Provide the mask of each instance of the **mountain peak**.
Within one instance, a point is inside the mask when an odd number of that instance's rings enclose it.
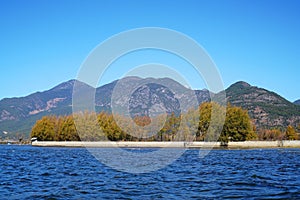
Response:
[[[49,90],[59,90],[72,89],[76,80],[72,79],[72,80],[67,81],[59,84],[59,85],[56,86]]]
[[[252,86],[248,83],[243,81],[239,81],[237,82],[230,86],[230,87],[234,87],[242,89],[249,88]]]
[[[268,128],[275,127],[285,127],[290,124],[294,125],[300,122],[300,117],[299,113],[300,109],[287,100],[275,93],[259,87],[249,85],[247,82],[239,81],[226,89],[227,101],[231,103],[232,105],[239,106],[247,110],[257,127],[261,128],[268,127]]]

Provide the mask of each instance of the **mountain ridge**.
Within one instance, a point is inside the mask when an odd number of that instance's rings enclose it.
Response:
[[[257,126],[266,128],[273,127],[287,126],[291,124],[295,125],[300,122],[300,107],[287,100],[278,94],[260,87],[252,86],[243,82],[237,82],[226,89],[227,101],[236,106],[239,106],[247,110],[248,110],[250,116],[254,121]]]
[[[126,89],[126,85],[135,82],[142,85],[146,83],[148,86],[140,90],[136,97],[140,98],[150,93],[157,97],[146,104],[142,102],[138,102],[131,108],[136,111],[137,108],[148,107],[144,112],[151,106],[157,112],[161,112],[163,105],[173,102],[173,106],[168,106],[167,112],[172,112],[178,107],[173,99],[179,98],[186,104],[190,104],[190,97],[184,93],[180,96],[175,97],[161,86],[158,86],[152,83],[157,82],[162,85],[166,84],[171,87],[175,87],[179,90],[185,90],[189,92],[193,92],[197,98],[198,104],[205,102],[210,101],[210,95],[218,95],[210,92],[206,89],[200,90],[192,90],[169,78],[154,79],[150,78],[129,77],[120,81],[116,80],[102,86],[94,88],[86,84],[74,79],[61,83],[48,90],[40,92],[36,92],[24,97],[5,98],[0,101],[0,136],[3,131],[7,132],[24,134],[28,136],[31,128],[35,121],[45,115],[66,115],[72,113],[72,103],[73,87],[75,83],[80,87],[95,90],[96,99],[95,103],[96,111],[107,111],[111,112],[111,104],[112,90],[116,87],[117,83],[124,84],[120,86]],[[256,126],[259,128],[284,127],[290,124],[295,125],[300,122],[300,107],[282,97],[274,92],[251,85],[243,81],[239,81],[226,88],[226,99],[230,104],[247,109]],[[122,97],[122,101],[130,101],[129,97]],[[152,93],[156,91],[156,95]],[[158,106],[153,105],[158,103]]]

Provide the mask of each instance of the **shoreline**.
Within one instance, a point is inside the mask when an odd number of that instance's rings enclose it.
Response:
[[[99,148],[205,148],[214,148],[243,149],[266,148],[300,148],[300,140],[291,141],[287,140],[281,141],[254,141],[234,142],[230,142],[225,146],[220,143],[222,142],[177,142],[179,141],[173,142],[141,142],[121,141],[117,142],[113,141],[86,142],[74,141],[35,141],[31,143],[32,146],[39,147],[76,147]]]

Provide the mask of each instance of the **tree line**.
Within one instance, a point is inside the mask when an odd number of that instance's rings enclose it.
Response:
[[[257,134],[259,140],[273,141],[282,140],[299,140],[300,138],[297,132],[298,131],[300,131],[300,124],[296,127],[294,127],[290,125],[285,129],[280,128],[282,127],[277,128],[267,129],[263,129],[259,130]]]
[[[291,126],[287,127],[286,131],[272,130],[261,130],[257,133],[256,129],[249,116],[247,110],[229,104],[225,107],[213,102],[202,103],[197,109],[191,109],[185,113],[177,116],[173,113],[168,114],[164,114],[151,118],[147,116],[139,116],[131,117],[111,114],[106,112],[96,113],[85,112],[66,116],[45,116],[36,122],[31,131],[31,137],[37,137],[39,141],[100,141],[104,140],[119,141],[216,141],[226,142],[230,141],[265,140],[290,139],[288,140],[298,139],[295,129]],[[214,119],[212,120],[212,115],[213,113]]]

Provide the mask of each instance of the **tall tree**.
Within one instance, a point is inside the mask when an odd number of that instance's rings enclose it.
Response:
[[[257,137],[253,130],[251,123],[251,120],[249,116],[247,111],[242,109],[241,107],[234,107],[229,104],[228,104],[227,108],[225,124],[220,138],[220,141],[224,142],[233,141],[244,141],[254,139]]]
[[[31,137],[36,137],[39,139],[37,140],[46,141],[51,141],[55,139],[56,131],[57,118],[54,116],[44,116],[40,121],[39,119],[33,127],[31,133]]]
[[[80,141],[80,138],[77,132],[73,118],[73,116],[71,115],[69,116],[64,117],[63,123],[60,124],[60,132],[58,133],[61,137],[60,136],[59,140],[72,141]]]
[[[200,111],[200,115],[199,126],[197,136],[198,139],[200,135],[200,140],[209,141],[217,141],[219,138],[223,128],[226,109],[222,106],[217,103],[213,102],[207,102],[209,103],[204,103],[199,107]]]
[[[294,128],[290,125],[287,127],[287,129],[285,133],[285,139],[288,140],[297,140],[298,138],[297,134]]]

